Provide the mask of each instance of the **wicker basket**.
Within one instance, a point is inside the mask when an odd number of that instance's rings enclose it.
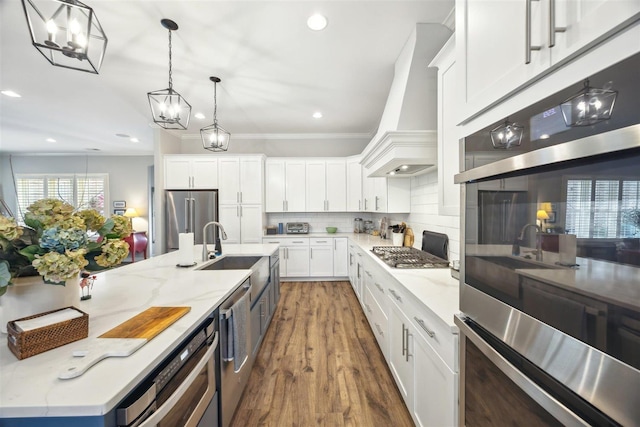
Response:
[[[74,307],[67,307],[46,312],[7,322],[8,346],[11,352],[20,360],[87,337],[88,335],[88,315]],[[78,311],[83,314],[82,316],[43,327],[28,331],[19,332],[16,328],[15,321],[32,319],[62,310],[67,308],[71,308]]]

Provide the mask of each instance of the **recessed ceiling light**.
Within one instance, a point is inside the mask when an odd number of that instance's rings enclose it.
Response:
[[[86,151],[96,151],[94,152],[102,151],[98,148],[87,148]]]
[[[118,134],[114,134],[118,137],[125,138],[129,138],[130,136],[130,135],[122,133],[116,133]]]
[[[205,119],[205,115],[204,114],[199,112],[200,113],[197,113],[193,116],[197,119]]]
[[[410,167],[407,165],[402,165],[401,168],[402,170],[406,170]]]
[[[327,25],[327,18],[324,16],[319,14],[315,14],[311,16],[307,19],[307,24],[309,28],[315,31],[319,31],[324,29]]]
[[[542,134],[541,136],[540,134],[540,139],[547,139],[551,136],[548,134]]]
[[[11,90],[2,90],[4,91],[0,91],[0,93],[7,96],[17,98],[21,97],[21,95]]]
[[[318,119],[323,117],[323,114],[320,112],[314,112],[312,116],[313,118]]]
[[[391,175],[395,175],[397,173],[395,171],[391,171],[387,174]]]
[[[54,143],[57,142],[55,139],[51,138],[46,138],[46,142]]]
[[[130,141],[134,143],[138,143],[139,141],[139,139],[134,137],[130,138]]]

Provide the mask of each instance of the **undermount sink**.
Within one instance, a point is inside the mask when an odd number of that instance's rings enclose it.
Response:
[[[492,263],[511,269],[557,269],[562,267],[560,267],[548,264],[544,264],[537,262],[532,262],[519,258],[508,257],[502,256],[479,256],[479,258]]]
[[[236,270],[251,269],[256,263],[263,258],[259,256],[225,256],[218,259],[211,263],[205,265],[198,270]]]

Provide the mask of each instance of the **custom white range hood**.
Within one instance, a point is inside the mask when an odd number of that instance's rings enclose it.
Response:
[[[437,70],[429,69],[428,65],[451,35],[451,30],[441,24],[417,24],[396,61],[394,78],[377,133],[364,150],[361,163],[368,171],[367,175],[371,177],[405,177],[418,175],[434,169],[437,164]]]

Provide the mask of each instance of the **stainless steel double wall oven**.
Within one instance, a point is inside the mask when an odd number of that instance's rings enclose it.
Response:
[[[495,148],[489,133],[497,124],[463,139],[465,171],[456,176],[456,182],[463,184],[463,200],[461,315],[455,318],[461,330],[460,425],[640,425],[640,211],[640,84],[635,76],[640,68],[640,54],[589,77],[589,87],[610,87],[618,92],[611,119],[582,126],[566,125],[560,104],[585,87],[584,80],[508,118],[526,128],[520,145]]]

